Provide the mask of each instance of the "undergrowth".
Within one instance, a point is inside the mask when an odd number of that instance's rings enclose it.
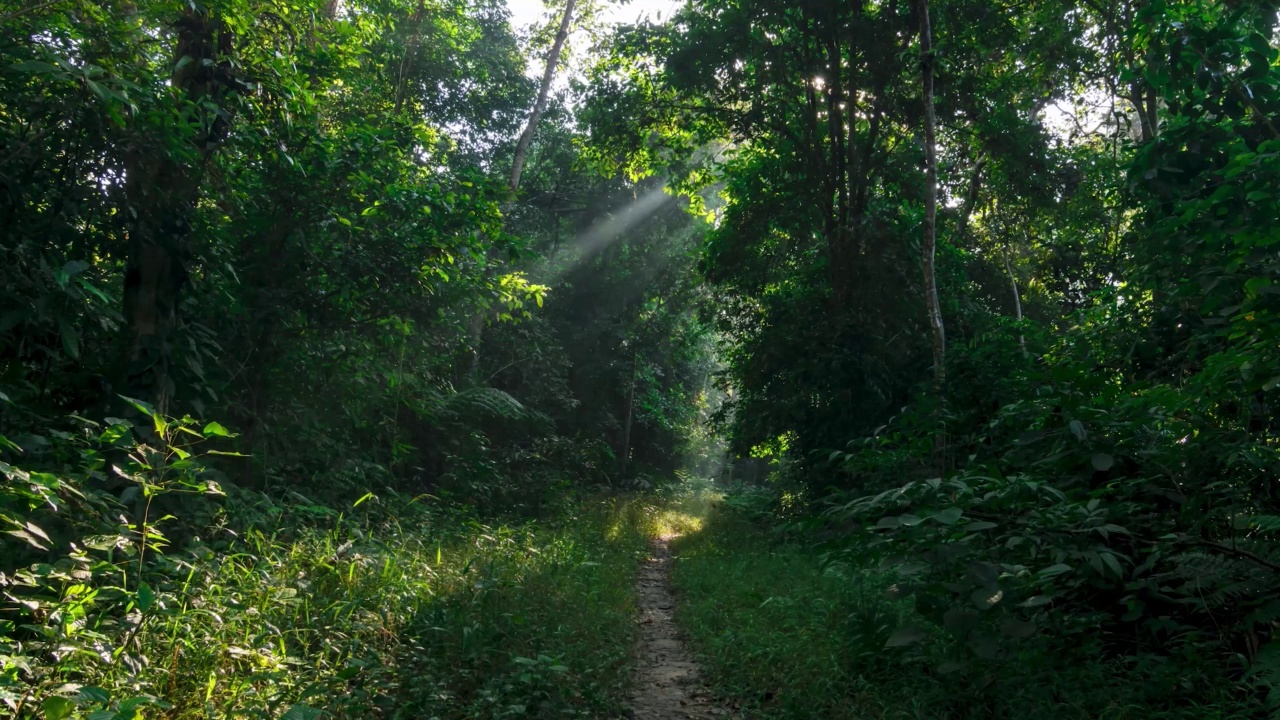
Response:
[[[968,669],[956,662],[958,643],[939,629],[909,649],[891,646],[895,631],[917,620],[911,600],[891,598],[895,578],[890,572],[835,560],[849,557],[802,542],[760,511],[771,499],[746,500],[733,496],[710,512],[701,530],[676,539],[673,580],[677,594],[677,618],[689,633],[714,687],[752,718],[790,720],[806,718],[922,720],[1035,717],[1039,720],[1261,718],[1260,707],[1210,662],[1193,656],[1108,658],[1095,646],[1066,647],[1040,637],[1006,658]]]
[[[615,498],[570,502],[549,521],[484,522],[463,508],[387,492],[339,512],[296,496],[288,505],[231,488],[211,526],[166,552],[160,516],[134,525],[121,513],[116,534],[76,537],[74,516],[51,538],[31,524],[27,555],[35,561],[15,567],[19,554],[7,555],[0,579],[0,706],[17,718],[114,720],[241,717],[310,720],[320,717],[460,718],[577,718],[616,714],[631,646],[634,572],[648,539],[665,521],[654,502]],[[39,475],[4,466],[12,481],[42,481]],[[68,484],[53,498],[83,492]],[[228,517],[255,521],[231,526]]]

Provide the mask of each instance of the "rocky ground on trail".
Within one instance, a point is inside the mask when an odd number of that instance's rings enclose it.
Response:
[[[636,720],[675,720],[713,718],[731,720],[737,716],[717,702],[703,685],[699,666],[688,650],[673,617],[675,601],[670,589],[669,577],[672,560],[668,536],[654,539],[651,555],[642,565],[637,581],[640,633],[640,639],[636,648],[636,667],[630,717]]]

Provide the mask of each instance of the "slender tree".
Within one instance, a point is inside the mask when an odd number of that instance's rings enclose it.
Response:
[[[619,455],[621,479],[625,480],[627,476],[631,446],[631,435],[634,410],[634,403],[637,373],[638,369],[638,350],[633,355],[633,364],[630,384],[626,400],[626,406],[622,449]]]
[[[512,194],[518,191],[523,168],[536,127],[546,107],[550,90],[553,83],[562,50],[570,29],[577,0],[567,0],[556,36],[547,56],[546,64],[537,99],[519,139],[515,151],[509,187]]]
[[[922,265],[926,306],[932,344],[935,388],[939,401],[943,401],[945,389],[945,330],[939,302],[935,269],[937,197],[936,121],[934,103],[934,62],[928,0],[919,0],[917,5],[920,27],[920,41],[924,137],[926,173],[924,233],[922,248]],[[940,427],[936,440],[936,451],[940,461],[945,441],[944,434]]]
[[[941,313],[937,288],[935,263],[936,247],[937,186],[936,125],[934,102],[934,63],[928,0],[919,0],[918,7],[920,30],[924,142],[926,167],[925,210],[923,233],[922,258],[926,306],[932,341],[935,383],[940,391],[945,383],[945,330]]]

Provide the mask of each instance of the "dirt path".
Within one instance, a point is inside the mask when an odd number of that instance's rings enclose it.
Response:
[[[676,720],[709,718],[728,719],[735,716],[714,701],[701,683],[699,667],[689,652],[673,619],[674,599],[670,590],[669,576],[671,561],[668,536],[654,540],[650,557],[642,564],[637,581],[640,633],[640,640],[636,648],[636,667],[630,717],[636,720]]]

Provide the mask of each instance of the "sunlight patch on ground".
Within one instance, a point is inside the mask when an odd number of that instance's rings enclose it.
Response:
[[[661,508],[654,520],[654,531],[657,536],[665,539],[695,533],[702,530],[706,519],[713,507],[723,499],[723,493],[707,490],[701,490],[687,496],[674,499]]]

